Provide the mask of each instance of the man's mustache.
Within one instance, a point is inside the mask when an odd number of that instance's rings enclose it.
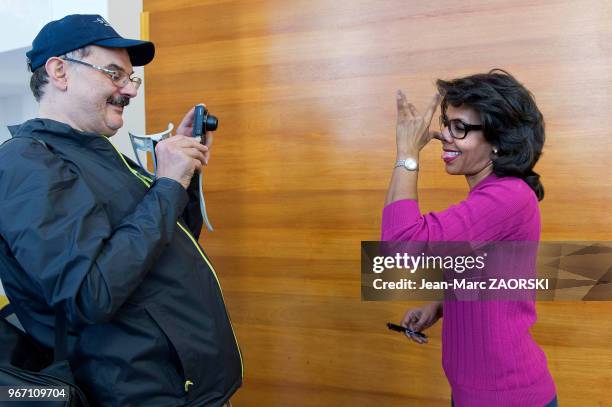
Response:
[[[118,106],[123,107],[128,106],[130,102],[130,98],[125,96],[113,97],[112,96],[107,99],[107,103]]]

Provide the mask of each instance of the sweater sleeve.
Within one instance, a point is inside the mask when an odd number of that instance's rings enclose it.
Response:
[[[501,179],[496,182],[490,183],[471,192],[467,199],[442,211],[421,215],[417,200],[402,200],[394,202],[386,206],[383,211],[381,241],[487,241],[504,240],[508,233],[534,216],[535,196],[526,184],[520,179]]]

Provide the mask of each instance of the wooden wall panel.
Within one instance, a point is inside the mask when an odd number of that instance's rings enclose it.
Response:
[[[440,365],[440,326],[431,329],[431,344],[419,347],[385,330],[385,321],[399,319],[410,303],[361,303],[359,291],[359,242],[378,239],[384,197],[394,158],[395,89],[402,88],[419,107],[431,99],[435,78],[447,79],[500,67],[509,70],[532,90],[547,121],[547,144],[537,170],[542,176],[547,196],[541,204],[544,240],[611,240],[612,180],[608,160],[612,153],[612,18],[610,2],[546,0],[405,1],[347,0],[205,0],[144,0],[144,10],[149,13],[150,39],[156,43],[156,59],[146,67],[147,131],[165,130],[168,120],[178,123],[188,107],[203,100],[220,119],[210,167],[206,169],[205,188],[215,233],[203,233],[201,242],[216,264],[245,358],[245,385],[233,399],[236,406],[449,406],[449,388]],[[612,304],[608,303],[539,303],[539,321],[532,333],[547,353],[563,405],[606,405],[612,377]],[[463,198],[468,190],[464,178],[445,175],[438,144],[431,143],[422,154],[420,196],[422,210],[439,210]]]

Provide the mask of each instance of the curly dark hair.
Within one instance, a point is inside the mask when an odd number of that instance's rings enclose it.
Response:
[[[449,81],[437,80],[436,85],[442,98],[441,105],[442,114],[446,116],[446,111],[449,104],[455,107],[465,106],[473,109],[480,114],[485,139],[497,148],[497,153],[493,160],[493,171],[498,177],[513,176],[523,179],[533,190],[541,202],[544,196],[544,189],[539,175],[532,170],[541,155],[545,139],[544,120],[531,92],[506,71],[499,69],[494,69],[485,74],[477,74]]]

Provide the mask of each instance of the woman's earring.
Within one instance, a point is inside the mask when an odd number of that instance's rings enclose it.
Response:
[[[498,154],[498,150],[497,147],[493,147],[492,150],[492,152],[496,155]]]

